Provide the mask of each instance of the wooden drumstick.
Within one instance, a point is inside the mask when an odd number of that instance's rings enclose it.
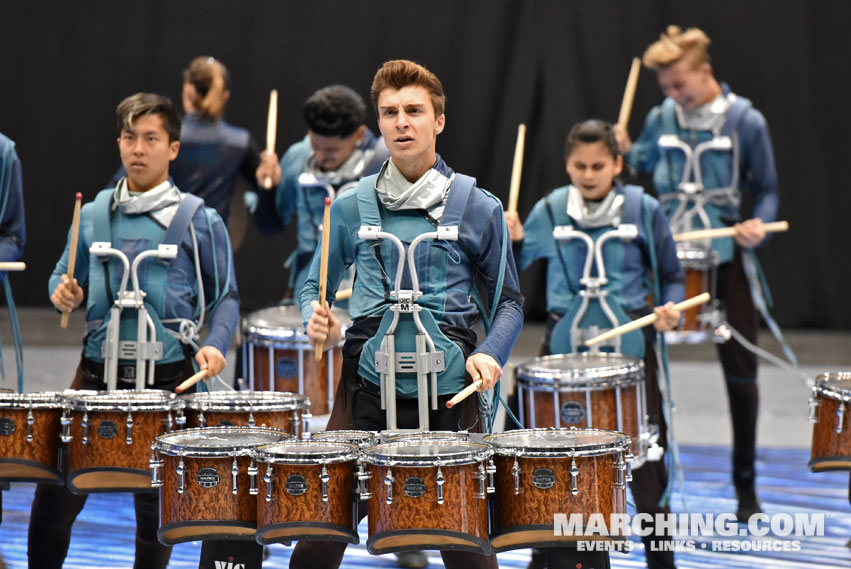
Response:
[[[22,271],[26,269],[26,262],[21,262],[15,261],[17,262],[0,262],[0,271]]]
[[[617,327],[591,339],[586,341],[583,345],[590,346],[608,340],[615,337],[644,327],[658,321],[658,316],[654,313]],[[681,311],[700,305],[709,301],[711,297],[710,293],[706,292],[686,300],[675,305],[674,309]]]
[[[273,89],[270,93],[269,105],[267,121],[267,139],[266,152],[274,155],[276,143],[277,113],[278,107],[278,91]],[[272,189],[273,181],[270,176],[265,176],[264,181],[264,185],[265,189]]]
[[[176,393],[180,393],[196,384],[199,381],[206,378],[209,369],[203,369],[190,377],[179,385],[175,390]]]
[[[339,290],[335,296],[336,300],[345,300],[351,298],[353,290],[352,288],[349,288],[345,289]]]
[[[482,385],[483,381],[482,379],[478,379],[458,393],[446,403],[447,408],[452,408],[452,407],[465,399],[473,393]]]
[[[330,215],[331,198],[326,196],[324,204],[324,211],[322,233],[322,239],[320,263],[319,290],[319,303],[323,308],[327,308],[326,294],[327,288],[328,257],[329,253]],[[315,360],[321,360],[325,345],[324,341],[317,341],[315,352]]]
[[[508,211],[516,213],[522,169],[525,141],[526,125],[521,123],[518,127],[518,131],[511,177],[510,184],[508,206]]]
[[[626,132],[634,99],[641,63],[639,57],[633,58],[624,93],[619,115],[618,124],[623,131]]]
[[[724,228],[706,229],[680,233],[673,236],[673,241],[678,242],[705,239],[709,239],[735,236],[736,232],[736,227],[722,227]],[[776,221],[778,222],[763,223],[762,228],[766,233],[781,232],[787,231],[789,227],[788,221]]]
[[[77,252],[82,195],[79,191],[75,197],[75,204],[73,214],[71,236],[69,248],[68,267],[67,274],[72,291],[76,289],[73,284]],[[60,328],[67,328],[70,316],[70,311],[63,311],[60,323]]]

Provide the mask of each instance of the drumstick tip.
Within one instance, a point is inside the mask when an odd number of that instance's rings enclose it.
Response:
[[[77,192],[75,196],[75,198],[77,201],[81,201],[82,199],[82,194],[81,192]]]
[[[324,204],[326,206],[330,206],[331,202],[331,198],[329,197],[325,197]]]
[[[452,408],[454,405],[452,401],[450,400],[446,402],[446,407],[448,408]]]

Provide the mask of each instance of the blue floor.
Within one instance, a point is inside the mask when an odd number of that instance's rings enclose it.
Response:
[[[684,569],[725,568],[798,568],[851,567],[851,552],[845,545],[851,535],[851,508],[848,501],[848,474],[844,472],[813,474],[806,469],[809,453],[806,449],[760,449],[758,464],[758,492],[767,515],[782,514],[825,513],[824,535],[812,537],[681,537],[674,541],[682,547],[694,549],[677,553],[677,566]],[[127,494],[93,494],[76,522],[68,556],[64,567],[68,569],[109,568],[130,568],[133,564],[134,517],[131,497]],[[674,511],[717,515],[735,510],[735,500],[729,481],[729,448],[717,446],[683,446],[681,452],[685,486],[673,496]],[[34,484],[14,484],[3,496],[3,521],[0,527],[0,554],[10,568],[26,568],[26,535]],[[362,545],[349,547],[342,567],[396,567],[394,556],[375,557],[368,554],[363,544],[367,531],[365,521],[359,528]],[[170,568],[188,569],[197,567],[200,543],[187,543],[174,547]],[[612,553],[612,566],[620,568],[645,566],[642,545],[638,542],[629,554]],[[528,549],[499,554],[500,568],[525,568],[529,558]],[[274,544],[271,556],[263,566],[267,569],[287,568],[291,549]],[[781,551],[712,551],[721,547],[763,549],[769,546]],[[431,567],[442,567],[439,554],[430,551]]]

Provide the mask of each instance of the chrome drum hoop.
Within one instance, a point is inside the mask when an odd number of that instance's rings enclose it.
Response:
[[[532,429],[509,431],[485,437],[485,441],[492,446],[495,454],[501,456],[537,457],[562,458],[577,456],[595,456],[619,452],[626,452],[630,449],[631,438],[627,435],[615,431],[586,428],[582,429],[572,428],[540,428]]]
[[[291,436],[287,432],[276,429],[256,427],[203,427],[174,431],[157,436],[152,445],[152,449],[168,456],[180,456],[194,458],[244,456],[250,456],[254,448],[261,446],[289,440]]]
[[[493,455],[493,451],[487,444],[445,440],[429,441],[407,440],[376,445],[363,450],[363,461],[369,464],[380,466],[403,467],[429,467],[463,465],[479,463],[488,459]]]

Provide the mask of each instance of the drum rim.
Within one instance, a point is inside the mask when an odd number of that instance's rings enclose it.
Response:
[[[397,432],[391,435],[382,433],[383,439],[386,443],[414,440],[418,437],[430,441],[441,441],[445,440],[452,441],[471,441],[471,439],[469,431],[453,431],[441,430],[439,431],[413,431],[408,433],[402,432]]]
[[[474,447],[466,452],[449,455],[409,455],[401,456],[380,454],[381,450],[404,447],[421,446],[422,442],[408,440],[377,444],[362,450],[364,462],[378,466],[401,467],[428,467],[466,465],[482,462],[490,458],[493,454],[493,450],[489,444],[466,441],[431,439],[429,443],[440,443],[449,446],[457,446]]]
[[[0,410],[7,409],[56,409],[61,410],[65,404],[66,396],[61,392],[44,392],[20,393],[12,392],[10,393],[0,393]]]
[[[264,427],[225,426],[217,427],[201,427],[176,430],[161,434],[156,437],[151,445],[152,449],[165,455],[195,458],[204,458],[209,457],[214,458],[244,456],[251,456],[253,449],[259,446],[281,442],[291,439],[291,435],[284,430]],[[259,432],[282,437],[277,441],[265,442],[252,446],[206,447],[172,444],[167,442],[167,438],[203,432],[211,434],[219,432],[231,433]]]
[[[574,456],[595,456],[629,450],[631,442],[630,436],[620,432],[610,430],[590,428],[559,428],[551,427],[506,431],[485,437],[485,441],[492,446],[495,454],[501,456],[566,458]],[[516,444],[500,444],[499,439],[525,434],[531,434],[536,437],[556,432],[561,433],[569,433],[574,431],[578,434],[583,433],[604,434],[613,435],[613,440],[609,442],[580,445],[573,447],[529,447]]]
[[[325,442],[342,442],[350,444],[356,444],[361,445],[367,441],[375,441],[378,433],[371,431],[367,431],[352,429],[346,430],[328,430],[310,434],[310,440],[316,439]],[[348,435],[349,439],[341,440]],[[335,433],[339,434],[339,437],[334,435]]]
[[[260,342],[246,342],[250,343],[273,344],[278,341],[289,343],[310,343],[303,324],[300,307],[293,305],[278,305],[254,311],[244,317],[242,323],[242,333],[246,340],[253,339],[260,340]],[[268,313],[269,311],[286,312],[294,312],[298,317],[298,328],[257,323],[261,313]],[[350,312],[337,307],[332,307],[332,312],[341,319],[343,334],[348,327],[350,320]]]
[[[266,391],[217,391],[213,392],[188,394],[182,397],[185,404],[186,409],[203,412],[234,411],[287,411],[304,410],[310,408],[310,399],[305,395],[288,392]],[[259,394],[269,394],[271,395],[260,395],[259,401],[252,401],[250,396]],[[280,395],[282,397],[272,397],[271,394]]]
[[[835,400],[846,401],[851,401],[851,372],[829,372],[818,375],[813,388],[818,395],[822,395]],[[837,381],[847,381],[849,384],[849,390],[842,389],[835,386],[828,385],[828,382],[834,382]]]
[[[293,439],[262,445],[253,449],[253,457],[259,462],[273,464],[312,465],[341,463],[358,460],[360,454],[358,445],[349,443],[334,441],[318,441]],[[324,445],[337,450],[326,452],[300,452],[295,455],[289,454],[283,455],[273,453],[278,445],[285,445],[293,447],[307,447],[311,445]]]
[[[98,391],[80,395],[66,395],[65,400],[65,406],[73,411],[120,411],[132,412],[145,411],[161,411],[165,412],[179,410],[184,407],[184,402],[175,393],[165,390],[154,389],[138,390],[128,390]],[[145,396],[140,400],[134,400],[131,396]]]
[[[634,357],[612,352],[597,352],[592,356],[613,361],[609,364],[579,369],[566,367],[561,369],[538,367],[538,362],[548,362],[562,360],[568,361],[580,359],[586,360],[592,357],[590,352],[541,356],[526,361],[516,367],[515,376],[518,384],[541,385],[552,386],[563,384],[570,387],[579,388],[609,389],[613,387],[636,384],[644,381],[644,362]]]

